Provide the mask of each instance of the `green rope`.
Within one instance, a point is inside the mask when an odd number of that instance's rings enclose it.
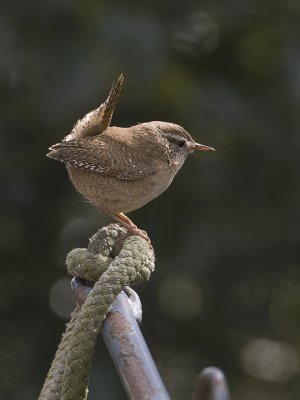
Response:
[[[87,398],[88,377],[97,336],[101,330],[101,325],[111,305],[124,286],[136,284],[149,280],[151,273],[154,269],[154,252],[147,241],[139,236],[128,236],[126,229],[118,224],[112,224],[99,230],[91,239],[87,249],[74,249],[68,255],[66,261],[69,273],[96,283],[82,306],[75,309],[64,333],[38,400],[83,400]]]

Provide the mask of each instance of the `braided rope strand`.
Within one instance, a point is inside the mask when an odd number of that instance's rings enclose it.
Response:
[[[69,272],[84,279],[95,281],[93,289],[82,306],[74,311],[62,339],[40,395],[39,400],[83,400],[87,398],[88,377],[97,336],[101,329],[101,325],[111,305],[124,286],[136,284],[149,280],[151,274],[154,269],[154,253],[148,242],[140,236],[128,236],[125,229],[117,224],[112,224],[101,229],[93,236],[87,249],[75,249],[68,254],[66,262]]]

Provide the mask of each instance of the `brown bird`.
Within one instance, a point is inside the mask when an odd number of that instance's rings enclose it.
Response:
[[[133,223],[124,213],[132,211],[141,207],[158,196],[167,189],[189,154],[196,150],[215,150],[212,148],[195,142],[189,133],[180,126],[172,123],[157,121],[142,123],[126,128],[109,126],[124,80],[122,73],[112,86],[108,98],[100,107],[90,112],[77,122],[69,135],[64,138],[61,142],[50,147],[50,151],[46,156],[65,163],[71,180],[76,190],[80,193],[100,210],[124,225],[133,234],[137,234],[148,239],[146,233],[136,227]]]

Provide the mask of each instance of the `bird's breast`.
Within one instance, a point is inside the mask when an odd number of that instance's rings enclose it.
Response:
[[[134,181],[130,181],[102,175],[71,166],[67,166],[68,173],[73,184],[77,191],[93,204],[102,209],[111,213],[124,212],[129,212],[139,208],[157,197],[166,190],[171,183],[176,173],[173,169],[158,171],[154,174],[146,178]]]

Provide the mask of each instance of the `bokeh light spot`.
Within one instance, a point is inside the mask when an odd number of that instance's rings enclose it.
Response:
[[[257,378],[277,382],[285,382],[292,378],[298,372],[298,359],[296,354],[292,347],[291,347],[285,343],[273,341],[268,339],[257,338],[248,342],[241,351],[241,364],[243,369],[250,375]]]
[[[219,42],[219,26],[213,18],[212,16],[207,13],[202,12],[198,12],[190,15],[185,21],[181,29],[176,31],[173,36],[173,47],[180,53],[191,58],[195,58],[196,59],[203,56],[211,54],[215,49]]]
[[[49,297],[49,301],[51,309],[61,318],[68,319],[75,306],[75,302],[73,297],[69,278],[61,278],[54,283],[50,291]]]
[[[169,276],[163,280],[159,288],[158,295],[158,302],[160,307],[166,314],[175,319],[186,320],[192,318],[201,312],[203,300],[202,299],[202,295],[200,287],[198,283],[190,277],[186,275],[177,274]]]

